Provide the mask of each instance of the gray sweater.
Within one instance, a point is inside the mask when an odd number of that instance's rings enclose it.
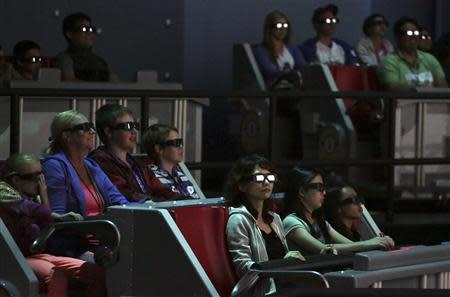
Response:
[[[229,212],[229,218],[227,223],[226,232],[228,246],[228,250],[232,258],[232,262],[239,278],[243,277],[250,269],[253,264],[258,262],[267,261],[268,257],[264,239],[255,219],[244,205],[238,208],[230,207]],[[274,218],[270,225],[281,241],[287,253],[288,249],[280,217],[276,213],[268,212]],[[267,293],[271,293],[275,291],[275,287],[273,281],[266,280],[258,282],[250,296],[262,296]]]

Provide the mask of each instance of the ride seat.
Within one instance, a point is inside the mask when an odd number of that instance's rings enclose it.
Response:
[[[171,210],[174,220],[202,266],[215,288],[221,296],[230,296],[233,288],[237,282],[237,277],[229,257],[225,232],[228,215],[228,210],[224,207],[196,206],[191,207],[179,207]]]

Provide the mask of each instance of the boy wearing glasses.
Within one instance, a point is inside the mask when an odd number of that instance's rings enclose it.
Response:
[[[99,56],[93,53],[92,49],[97,31],[91,24],[91,18],[83,13],[79,12],[66,16],[63,22],[63,34],[68,43],[67,50],[57,55],[58,66],[61,70],[61,79],[65,81],[87,81],[96,82],[119,81],[118,77],[113,73],[105,60]]]
[[[333,37],[336,31],[336,27],[339,22],[337,16],[338,10],[337,6],[331,4],[326,6],[315,9],[312,19],[312,23],[316,32],[317,36],[307,40],[301,45],[301,49],[305,58],[308,63],[352,65],[359,63],[359,59],[353,48],[345,42]]]
[[[193,185],[177,164],[183,161],[183,139],[178,135],[178,130],[174,127],[162,124],[154,124],[148,128],[143,137],[143,148],[150,158],[147,161],[147,167],[148,171],[153,178],[150,188],[154,191],[164,188],[172,192],[172,200],[185,199],[199,199],[200,197]]]
[[[113,104],[106,104],[96,111],[96,125],[99,137],[103,144],[95,150],[90,153],[89,157],[98,163],[102,169],[107,175],[111,181],[128,200],[132,202],[141,202],[152,199],[157,200],[161,199],[163,200],[170,199],[171,191],[162,188],[159,190],[150,189],[152,178],[148,172],[140,162],[131,155],[136,146],[137,140],[137,132],[140,128],[129,108]]]

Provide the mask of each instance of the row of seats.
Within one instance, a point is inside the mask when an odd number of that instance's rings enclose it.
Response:
[[[116,282],[123,289],[122,293],[114,292],[111,296],[129,295],[121,282],[126,282],[126,287],[133,289],[143,284],[144,288],[140,287],[139,291],[133,291],[133,295],[149,295],[154,284],[145,271],[160,273],[162,278],[166,278],[166,282],[157,286],[173,293],[168,294],[172,297],[174,290],[170,286],[176,287],[181,276],[186,278],[183,282],[192,280],[192,286],[196,285],[201,275],[191,274],[186,275],[185,267],[179,260],[180,254],[186,257],[189,252],[186,248],[178,246],[170,233],[179,230],[202,267],[219,296],[231,296],[233,289],[237,292],[245,293],[245,288],[237,287],[237,279],[228,254],[225,233],[225,228],[228,215],[227,210],[220,199],[208,199],[204,201],[195,201],[173,202],[170,207],[166,202],[148,207],[144,205],[116,206],[112,207],[107,215],[109,219],[118,226],[124,238],[121,242],[118,260],[119,267],[125,263],[131,270],[118,269],[113,266],[107,269],[114,276],[107,280],[110,286],[116,285],[112,281]],[[398,259],[399,263],[389,263],[382,259],[385,252],[377,251],[370,252],[374,262],[364,260],[368,253],[363,253],[355,263],[359,266],[367,266],[367,274],[377,275],[375,270],[382,268],[371,268],[386,262],[391,267],[405,265],[411,265],[404,268],[393,268],[400,271],[395,275],[404,275],[407,279],[406,272],[414,279],[413,272],[415,268],[418,274],[427,271],[431,274],[438,269],[449,269],[437,267],[444,265],[449,258],[450,245],[441,245],[415,252],[424,256],[412,258],[405,256],[415,249],[409,248],[385,254],[390,259]],[[148,252],[149,246],[141,249],[142,239],[129,240],[129,230],[137,236],[160,230],[160,233],[153,233],[152,240],[146,240],[150,244],[168,252],[160,254],[154,254],[154,247]],[[328,281],[333,281],[333,288],[340,288],[339,272],[325,273]],[[176,230],[164,225],[171,223],[161,215],[168,209],[176,225]],[[160,258],[165,265],[164,269],[157,265],[152,266],[153,259],[141,258],[150,253],[154,257]],[[326,281],[323,285],[316,281],[324,278],[319,274],[303,274],[301,279],[308,281],[307,276],[317,276],[315,281],[324,287],[328,286]],[[405,279],[395,285],[399,287],[402,283],[408,287],[414,281]],[[155,213],[157,219],[152,221],[140,220],[139,218],[150,217]],[[445,291],[441,290],[432,296],[445,296]],[[129,278],[129,273],[136,273],[139,277]],[[187,295],[194,292],[189,291],[190,287],[183,292]],[[129,253],[135,254],[130,264]],[[168,238],[169,242],[165,241],[158,241],[164,237]],[[341,275],[346,276],[354,272],[350,271]],[[173,248],[177,249],[177,255],[173,254]],[[347,260],[346,267],[352,267]],[[434,285],[429,284],[430,288],[439,287]],[[1,234],[4,241],[4,229]],[[355,275],[362,275],[363,271]],[[381,260],[375,263],[376,258]],[[413,263],[423,264],[418,266]],[[171,278],[167,278],[170,272]],[[259,273],[264,276],[263,271]],[[417,291],[418,296],[422,295]]]

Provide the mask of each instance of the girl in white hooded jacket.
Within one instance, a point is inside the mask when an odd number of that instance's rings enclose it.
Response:
[[[229,218],[227,224],[226,232],[228,247],[236,273],[240,279],[252,268],[257,268],[259,262],[290,257],[302,258],[300,254],[295,252],[289,252],[283,231],[282,222],[279,216],[271,211],[273,183],[277,181],[276,175],[272,172],[270,164],[265,158],[255,155],[251,155],[238,161],[229,173],[226,185],[225,197],[229,206]],[[275,286],[273,280],[259,281],[248,295],[250,296],[261,296],[275,292]]]

